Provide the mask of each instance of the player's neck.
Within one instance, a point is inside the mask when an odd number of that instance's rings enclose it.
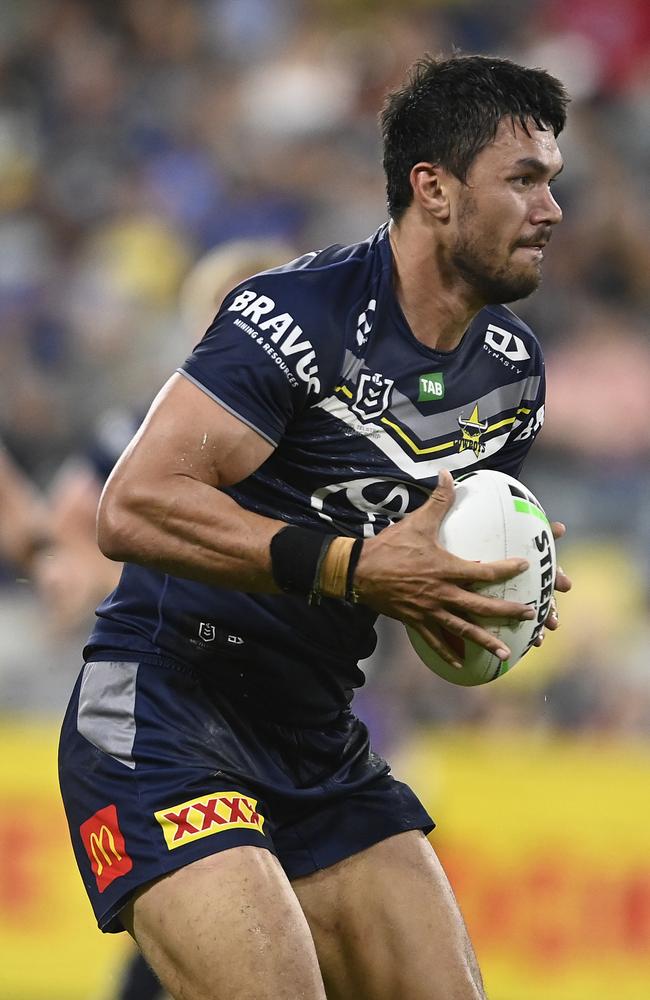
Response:
[[[445,351],[453,350],[460,342],[472,319],[483,305],[457,272],[446,264],[444,253],[432,246],[430,233],[422,227],[417,219],[405,218],[397,225],[391,221],[389,230],[394,266],[394,287],[400,305],[414,336],[429,348]]]

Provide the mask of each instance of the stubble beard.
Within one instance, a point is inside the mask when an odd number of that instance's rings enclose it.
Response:
[[[451,262],[466,283],[470,286],[485,305],[507,303],[528,297],[539,286],[541,279],[541,270],[539,265],[533,265],[527,269],[517,268],[514,264],[495,267],[492,263],[489,249],[472,235],[473,223],[476,218],[476,214],[472,201],[467,200],[459,220],[460,231],[451,255]]]

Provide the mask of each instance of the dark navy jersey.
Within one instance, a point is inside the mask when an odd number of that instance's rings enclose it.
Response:
[[[474,318],[458,346],[448,353],[430,349],[413,336],[394,293],[389,233],[385,226],[367,241],[347,247],[333,246],[247,280],[227,296],[213,324],[180,371],[189,380],[275,446],[271,456],[251,477],[224,491],[249,510],[293,524],[368,538],[419,506],[435,486],[440,468],[459,474],[482,466],[518,476],[526,454],[544,419],[544,375],[541,348],[529,328],[504,306],[486,307]],[[330,599],[311,607],[303,596],[245,594],[174,577],[135,565],[126,566],[117,590],[100,606],[89,652],[118,649],[136,656],[158,653],[223,672],[224,684],[243,675],[264,699],[306,712],[339,708],[364,679],[356,664],[375,649],[374,612]]]

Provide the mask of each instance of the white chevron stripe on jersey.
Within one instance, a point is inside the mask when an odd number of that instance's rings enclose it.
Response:
[[[436,476],[443,469],[453,470],[467,468],[478,461],[470,448],[462,452],[455,452],[451,450],[458,442],[455,441],[440,445],[441,453],[439,458],[416,461],[410,458],[392,436],[382,429],[378,423],[365,424],[356,418],[343,400],[330,396],[318,403],[317,407],[321,408],[337,419],[345,423],[369,443],[379,449],[393,462],[396,467],[416,480],[425,479]],[[485,447],[481,457],[482,461],[499,451],[507,440],[512,424],[505,433],[491,437],[484,442]]]

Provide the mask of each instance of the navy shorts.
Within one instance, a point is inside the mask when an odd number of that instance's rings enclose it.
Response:
[[[290,879],[314,873],[399,832],[418,828],[428,833],[435,825],[413,792],[390,775],[388,764],[370,749],[366,726],[348,710],[321,728],[303,728],[267,721],[220,695],[208,677],[168,659],[145,662],[95,661],[86,664],[75,687],[63,725],[59,755],[60,783],[77,862],[101,930],[114,933],[123,929],[119,912],[137,888],[196,860],[235,846],[252,845],[274,852]]]

